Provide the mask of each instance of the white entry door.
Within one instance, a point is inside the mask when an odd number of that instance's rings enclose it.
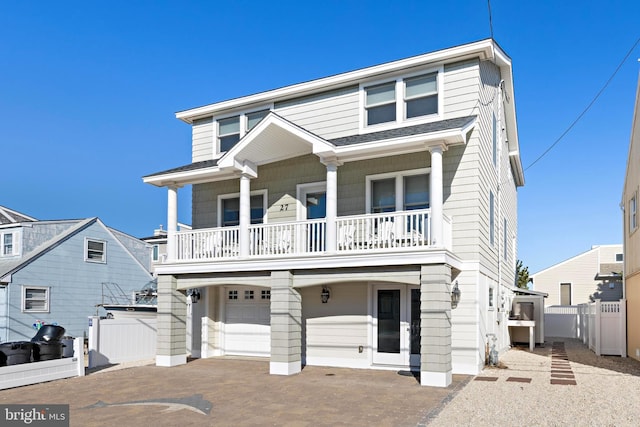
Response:
[[[419,366],[420,360],[420,293],[419,288],[402,285],[375,285],[373,294],[374,298],[373,305],[373,364],[391,365],[402,367]]]

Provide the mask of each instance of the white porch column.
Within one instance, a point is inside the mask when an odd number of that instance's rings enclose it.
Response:
[[[168,197],[167,220],[167,261],[170,262],[176,259],[177,255],[176,248],[177,248],[176,241],[177,224],[178,220],[177,209],[178,198],[177,194],[179,186],[171,185],[173,186],[168,186]]]
[[[443,151],[447,148],[443,145],[429,147],[431,158],[430,189],[429,190],[430,195],[431,223],[431,238],[430,245],[438,247],[444,247],[443,222],[443,163],[442,159]]]
[[[324,163],[327,169],[326,178],[326,234],[327,252],[332,253],[336,252],[337,244],[337,229],[336,225],[337,213],[337,170],[338,164],[334,161]]]
[[[250,209],[250,176],[243,173],[240,178],[239,221],[239,225],[240,229],[239,234],[239,244],[240,248],[239,252],[241,257],[249,257],[250,236],[249,233],[249,228],[251,220]]]

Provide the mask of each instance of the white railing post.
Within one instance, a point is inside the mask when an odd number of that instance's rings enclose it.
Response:
[[[595,352],[597,356],[601,356],[601,335],[600,337],[601,331],[601,301],[596,299],[595,306]]]
[[[627,358],[626,327],[626,299],[621,299],[619,302],[619,318],[618,329],[619,331],[618,340],[620,348],[620,356]]]

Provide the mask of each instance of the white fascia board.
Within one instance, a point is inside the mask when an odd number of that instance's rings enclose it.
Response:
[[[225,173],[223,173],[218,166],[194,170],[178,172],[152,176],[143,178],[143,182],[159,187],[171,185],[180,185],[193,184],[230,179],[237,176],[233,171]]]
[[[400,252],[392,254],[384,253],[353,255],[340,254],[305,257],[271,258],[247,260],[232,260],[228,261],[220,260],[204,263],[180,263],[157,265],[154,272],[161,275],[190,274],[217,273],[284,270],[299,270],[310,269],[383,266],[390,266],[438,264],[446,264],[461,271],[463,263],[457,256],[447,250],[434,250],[432,251],[412,251]]]
[[[447,146],[465,144],[467,131],[476,123],[473,121],[470,126],[464,128],[430,133],[371,142],[358,144],[351,146],[340,147],[336,150],[338,157],[341,161],[356,161],[378,156],[382,153],[397,154],[403,151],[410,152],[423,150],[431,143],[444,142]]]
[[[390,73],[424,65],[441,63],[445,61],[458,60],[466,58],[477,57],[482,60],[494,57],[494,52],[499,51],[503,57],[507,58],[491,39],[486,39],[481,41],[445,49],[383,64],[293,85],[256,94],[237,98],[182,111],[176,113],[176,118],[190,124],[197,118],[214,115],[219,112],[240,107],[245,105],[270,102],[271,103],[284,99],[303,95],[336,87],[345,86],[381,74]]]

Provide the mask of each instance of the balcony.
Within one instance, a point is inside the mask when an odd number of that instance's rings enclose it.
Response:
[[[248,249],[241,247],[241,227],[225,227],[180,231],[175,234],[175,252],[174,257],[169,256],[169,263],[225,261],[278,258],[309,257],[323,255],[349,255],[412,251],[424,251],[432,248],[451,249],[451,219],[443,215],[443,243],[431,245],[431,209],[337,217],[335,225],[335,234],[328,235],[327,219],[323,219],[251,225],[248,229]]]

